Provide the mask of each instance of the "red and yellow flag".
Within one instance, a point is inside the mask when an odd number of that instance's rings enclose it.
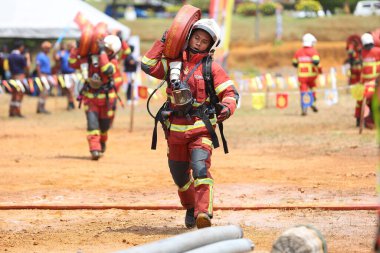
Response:
[[[288,94],[286,93],[277,93],[276,96],[276,107],[280,109],[282,109],[287,108],[288,104]]]

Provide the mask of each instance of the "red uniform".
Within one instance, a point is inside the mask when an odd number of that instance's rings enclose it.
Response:
[[[300,92],[307,92],[310,88],[313,92],[314,101],[316,101],[316,95],[314,90],[316,87],[316,80],[320,71],[318,67],[320,61],[320,57],[316,49],[312,47],[302,47],[301,49],[297,50],[292,59],[293,65],[297,67],[297,71],[298,79],[300,86]]]
[[[179,189],[178,193],[182,204],[186,209],[195,208],[195,217],[200,213],[207,213],[211,218],[213,211],[213,186],[214,182],[209,169],[211,164],[212,144],[211,137],[204,123],[199,117],[195,116],[187,117],[173,114],[165,121],[169,165],[173,178]],[[182,61],[180,80],[184,81],[195,66],[195,70],[188,80],[188,84],[194,100],[192,106],[192,110],[196,110],[201,106],[210,104],[202,72],[202,64],[197,65],[208,54],[195,54],[191,59],[188,51],[183,51],[181,58],[175,61]],[[211,66],[215,90],[220,102],[229,108],[231,114],[235,111],[238,96],[232,80],[230,79],[221,66],[214,62]],[[164,43],[160,41],[156,41],[152,47],[145,55],[142,60],[142,69],[148,74],[159,79],[165,79],[169,73],[169,63],[173,61],[162,57],[164,47]],[[173,102],[173,89],[169,85],[166,90],[169,109],[175,109]],[[216,123],[215,114],[210,120],[215,129]],[[190,173],[192,169],[193,173],[191,177]]]
[[[349,85],[354,85],[360,83],[361,69],[362,69],[361,62],[361,50],[358,50],[355,46],[354,42],[350,43],[347,47],[348,60],[350,64],[349,83]]]
[[[363,47],[361,59],[362,57],[361,83],[366,86],[364,94],[367,98],[367,103],[371,112],[371,99],[375,89],[375,82],[380,74],[380,47],[374,47],[368,50]],[[365,125],[370,128],[372,128],[374,123],[372,113],[365,119]],[[360,117],[360,114],[362,101],[358,101],[355,114]]]
[[[116,94],[115,89],[110,86],[111,81],[116,79],[116,77],[121,76],[120,73],[117,60],[114,58],[109,59],[106,53],[102,52],[99,56],[99,63],[95,66],[89,58],[88,63],[88,78],[86,81],[87,88],[83,91],[83,99],[87,120],[87,137],[90,151],[102,151],[102,147],[105,146],[108,136],[108,131],[113,121],[116,107],[117,94]],[[77,48],[71,51],[69,60],[70,66],[73,68],[79,69],[82,63],[88,62],[85,60],[78,59],[78,53]],[[118,82],[114,82],[116,87],[119,83]]]

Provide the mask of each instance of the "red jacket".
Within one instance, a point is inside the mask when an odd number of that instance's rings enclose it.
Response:
[[[70,53],[69,62],[70,67],[77,69],[80,69],[81,64],[86,62],[89,64],[88,71],[88,78],[90,79],[92,78],[101,80],[103,85],[108,84],[111,78],[113,79],[115,87],[118,89],[122,84],[122,78],[117,59],[112,57],[110,60],[106,53],[101,53],[99,56],[99,61],[98,66],[94,66],[91,61],[86,58],[80,59],[79,54],[77,49],[73,49]],[[91,92],[96,92],[96,89],[90,89]],[[102,90],[100,93],[104,93]]]
[[[316,49],[312,47],[301,47],[303,48],[297,50],[293,57],[292,61],[294,66],[297,66],[298,72],[298,79],[303,82],[303,79],[310,79],[310,78],[314,79],[318,76],[319,72],[318,65],[320,61],[320,57]]]
[[[163,53],[164,45],[161,41],[156,41],[152,47],[144,56],[142,60],[142,69],[148,74],[161,80],[166,78],[169,74],[169,62],[181,60],[182,62],[182,66],[180,79],[183,80],[187,77],[187,74],[208,54],[199,54],[195,55],[189,60],[190,56],[187,51],[183,51],[181,59],[172,60],[164,58],[162,54]],[[238,94],[233,82],[219,64],[212,62],[212,72],[215,90],[220,102],[230,109],[231,114],[235,112],[238,96]],[[168,138],[180,140],[184,138],[190,138],[195,135],[204,134],[208,135],[208,132],[204,124],[200,118],[196,117],[192,117],[190,121],[185,117],[172,116],[166,123],[167,125],[171,124],[170,127],[171,132]],[[194,109],[204,103],[206,104],[210,104],[210,99],[206,92],[206,87],[202,72],[202,64],[200,64],[192,75],[188,80],[188,84],[195,100],[193,107]],[[166,91],[169,100],[172,98],[172,88],[168,86]],[[216,123],[216,116],[210,121],[214,126]],[[171,108],[174,106],[170,103]]]
[[[363,48],[362,51],[362,66],[361,79],[363,84],[367,82],[374,81],[379,76],[380,72],[380,48],[378,47],[373,47],[372,49],[368,50],[367,50]]]

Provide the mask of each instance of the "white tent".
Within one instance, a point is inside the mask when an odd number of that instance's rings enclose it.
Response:
[[[130,37],[130,29],[124,25],[110,17],[88,4],[80,0],[0,0],[1,11],[0,20],[0,37],[7,38],[57,38],[61,37],[70,38],[79,38],[81,33],[78,26],[74,21],[75,16],[79,12],[94,25],[100,22],[105,22],[108,26],[108,30],[121,30],[124,38]]]

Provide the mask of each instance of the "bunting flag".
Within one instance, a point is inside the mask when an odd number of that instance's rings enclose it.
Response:
[[[288,104],[288,94],[286,93],[277,93],[276,96],[276,107],[280,109],[282,109],[287,108]]]
[[[257,110],[260,110],[264,108],[265,106],[265,93],[261,92],[259,93],[252,93],[252,107]]]
[[[302,108],[306,108],[311,106],[313,104],[314,100],[313,96],[313,92],[309,91],[307,92],[301,92],[301,104]]]
[[[326,85],[326,75],[324,74],[320,74],[317,79],[318,86],[323,87],[327,86]]]
[[[20,80],[16,80],[16,83],[20,89],[23,94],[24,92],[25,94],[26,90],[23,84]]]
[[[34,93],[35,89],[34,91],[34,83],[32,78],[28,78],[27,80],[29,85],[29,89],[31,93]]]
[[[39,91],[42,91],[43,90],[43,86],[40,78],[39,77],[35,77],[35,81],[39,89]]]
[[[20,92],[21,90],[16,81],[16,80],[11,79],[10,81],[9,79],[9,84],[16,90],[18,91],[16,92]]]
[[[140,97],[142,99],[147,99],[148,97],[148,87],[146,86],[138,86],[138,97]]]
[[[65,88],[66,87],[65,82],[63,75],[61,75],[61,74],[57,76],[58,80],[58,83],[62,86],[60,87]]]
[[[7,89],[10,94],[12,92],[12,90],[11,86],[9,86],[6,80],[2,80],[3,87],[4,86],[6,89],[6,91]]]
[[[276,86],[274,81],[270,73],[266,73],[265,76],[266,85],[269,87],[273,87],[272,88]]]
[[[48,90],[50,89],[50,86],[48,81],[46,77],[45,76],[41,76],[43,77],[40,77],[40,79],[42,83],[43,84],[45,89]]]
[[[288,83],[290,87],[295,89],[298,88],[298,81],[296,76],[292,76],[288,77]]]
[[[338,91],[335,89],[327,89],[329,90],[325,90],[325,103],[330,106],[338,103]]]

